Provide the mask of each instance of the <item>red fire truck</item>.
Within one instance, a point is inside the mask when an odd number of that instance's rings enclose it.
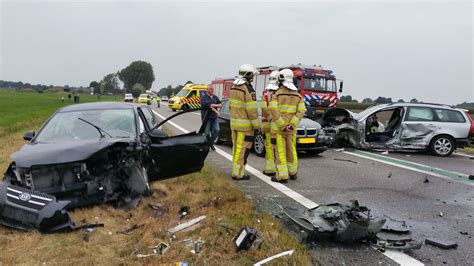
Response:
[[[263,92],[269,81],[269,76],[272,71],[279,70],[287,68],[292,70],[294,74],[294,84],[298,89],[300,94],[304,96],[307,109],[307,116],[316,118],[322,116],[327,110],[336,106],[339,100],[338,91],[342,93],[343,84],[343,80],[337,80],[332,70],[323,69],[321,66],[309,66],[298,64],[297,65],[283,66],[284,67],[272,66],[258,67],[258,72],[252,83],[256,93],[257,97],[261,98]],[[210,83],[214,89],[214,93],[221,98],[228,97],[234,78],[217,78]],[[339,91],[337,87],[337,81],[339,81]]]

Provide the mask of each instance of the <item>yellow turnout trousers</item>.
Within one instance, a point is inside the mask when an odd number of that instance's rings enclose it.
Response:
[[[243,177],[245,172],[245,166],[252,146],[254,135],[254,131],[240,131],[232,130],[232,164],[233,162],[232,171],[232,177],[239,179]]]
[[[274,151],[274,155],[276,167],[277,176],[276,176],[278,180],[284,180],[288,179],[289,175],[297,175],[298,165],[296,149],[296,132],[292,134],[272,134],[272,142]]]
[[[270,133],[266,133],[264,134],[265,142],[265,164],[264,173],[267,174],[272,174],[276,173],[275,167],[274,156],[273,146],[271,142],[271,135]]]

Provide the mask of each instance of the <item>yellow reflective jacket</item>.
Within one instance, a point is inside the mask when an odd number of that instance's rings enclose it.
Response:
[[[304,115],[306,111],[305,103],[303,98],[297,91],[291,90],[283,86],[281,86],[273,96],[271,101],[269,105],[269,110],[272,116],[271,127],[271,134],[293,134],[297,128],[300,121]],[[294,126],[292,131],[284,130],[289,125]]]
[[[269,105],[271,99],[267,99],[267,95],[264,95],[262,101],[261,100],[262,119],[262,132],[267,133],[271,133],[271,129],[270,124],[271,126],[271,121],[272,117],[268,109],[268,105]]]
[[[242,131],[252,131],[258,129],[260,126],[258,115],[258,105],[256,101],[256,96],[255,92],[253,88],[250,84],[246,83],[241,85],[233,85],[230,91],[229,105],[230,111],[230,120],[231,130]]]

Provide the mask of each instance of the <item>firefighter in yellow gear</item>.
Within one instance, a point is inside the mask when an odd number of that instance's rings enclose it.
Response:
[[[258,116],[258,105],[256,101],[256,95],[251,83],[257,71],[254,65],[244,64],[239,69],[239,77],[235,79],[231,88],[229,100],[230,118],[230,124],[232,135],[232,179],[237,180],[247,180],[251,177],[245,174],[245,167],[253,142],[255,131],[260,129],[260,122]]]
[[[293,83],[293,72],[289,69],[284,69],[279,72],[279,79],[280,87],[272,97],[269,107],[270,112],[272,116],[271,126],[272,142],[274,149],[275,162],[277,175],[271,179],[275,182],[287,183],[288,177],[293,180],[297,180],[298,162],[296,148],[296,131],[299,123],[306,111],[304,100]]]
[[[270,176],[275,176],[276,172],[274,159],[274,155],[273,146],[271,142],[271,121],[272,117],[269,110],[268,111],[268,106],[271,100],[272,96],[278,88],[278,79],[279,71],[272,71],[269,77],[269,83],[265,89],[263,93],[263,100],[261,105],[262,113],[262,132],[264,136],[265,142],[265,162],[264,167],[263,174]]]

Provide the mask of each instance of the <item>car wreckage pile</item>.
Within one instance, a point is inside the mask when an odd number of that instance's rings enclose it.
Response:
[[[378,218],[371,216],[370,211],[367,207],[359,205],[358,201],[354,200],[351,206],[336,203],[325,205],[320,205],[312,209],[309,209],[301,213],[287,207],[282,207],[283,213],[295,224],[302,230],[308,234],[308,240],[330,240],[345,243],[351,243],[363,241],[382,251],[386,249],[404,250],[421,249],[421,243],[412,239],[399,239],[395,240],[387,239],[381,239],[376,235],[381,231],[393,231],[399,233],[408,233],[409,231],[404,223],[398,226],[392,227],[383,227],[388,219],[382,218]]]

